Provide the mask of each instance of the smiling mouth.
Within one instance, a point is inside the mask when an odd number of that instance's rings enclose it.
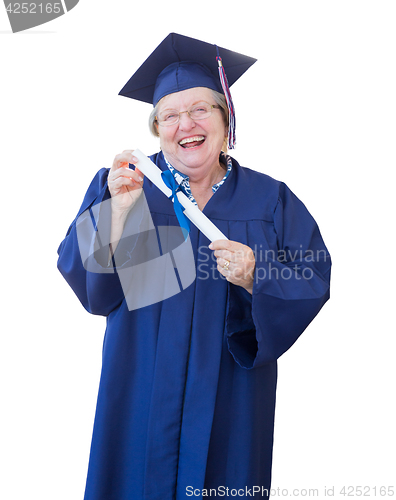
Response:
[[[186,149],[196,147],[200,145],[205,141],[205,137],[203,136],[195,136],[193,137],[182,139],[179,143],[180,146]]]

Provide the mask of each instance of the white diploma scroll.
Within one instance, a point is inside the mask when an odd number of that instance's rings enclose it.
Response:
[[[184,208],[184,213],[195,226],[212,242],[221,239],[228,239],[201,211],[195,204],[191,202],[183,192],[179,191],[177,193],[178,200]],[[136,165],[139,170],[150,180],[169,198],[172,193],[171,189],[166,186],[161,176],[161,171],[147,156],[137,149],[133,151],[133,155],[139,160]]]

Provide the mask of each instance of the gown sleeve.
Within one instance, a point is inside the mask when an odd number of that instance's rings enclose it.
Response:
[[[331,263],[330,256],[322,239],[318,226],[301,201],[282,182],[279,189],[279,195],[274,214],[273,228],[276,235],[277,249],[257,255],[252,296],[244,288],[228,283],[229,289],[226,319],[226,333],[229,350],[238,364],[244,368],[250,369],[274,361],[290,348],[317,314],[329,297],[330,273]]]
[[[108,169],[101,169],[95,176],[86,193],[78,214],[70,226],[64,239],[58,249],[58,269],[71,287],[86,310],[93,314],[106,316],[124,300],[124,292],[119,277],[118,272],[129,265],[131,260],[131,250],[136,242],[139,231],[135,231],[132,227],[139,227],[143,216],[144,195],[135,205],[128,216],[124,231],[128,231],[132,236],[121,238],[113,258],[109,259],[110,253],[109,248],[111,224],[111,197],[107,185]]]
[[[107,255],[107,263],[103,258],[98,261],[93,257],[95,246],[97,250],[97,227],[93,214],[93,210],[110,197],[107,187],[107,179],[108,173],[107,169],[101,169],[95,176],[88,189],[76,217],[68,229],[65,237],[58,249],[58,269],[71,287],[86,310],[94,314],[106,315],[119,300],[118,294],[119,286],[113,267],[108,266],[109,249],[102,246],[101,258]],[[112,293],[104,294],[100,291],[107,286]],[[98,296],[102,296],[103,300],[98,300]],[[95,257],[100,257],[98,252]]]

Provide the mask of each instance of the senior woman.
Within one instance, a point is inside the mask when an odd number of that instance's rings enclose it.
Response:
[[[58,267],[88,312],[107,316],[102,369],[85,496],[85,500],[168,500],[206,496],[269,497],[278,357],[294,343],[329,297],[330,259],[316,223],[296,196],[281,182],[241,166],[223,150],[226,139],[232,148],[235,136],[234,111],[221,58],[231,85],[255,60],[181,35],[170,34],[124,87],[120,94],[154,104],[149,127],[160,140],[161,152],[150,158],[164,172],[171,172],[171,181],[229,238],[210,242],[193,224],[182,245],[193,255],[194,279],[187,283],[180,272],[177,278],[181,288],[164,300],[154,299],[139,307],[131,307],[127,295],[139,295],[143,279],[135,281],[126,294],[125,275],[136,276],[140,267],[154,262],[152,251],[163,228],[179,228],[180,215],[176,215],[173,204],[137,169],[130,168],[138,161],[130,149],[116,156],[111,170],[101,169],[92,181],[79,212],[59,250]],[[181,271],[173,251],[172,269]],[[174,244],[161,250],[172,254]],[[155,282],[150,282],[148,289],[156,289]]]

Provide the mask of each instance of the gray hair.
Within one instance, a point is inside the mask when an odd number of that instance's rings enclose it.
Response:
[[[212,95],[214,100],[216,104],[220,106],[220,110],[222,114],[225,126],[228,130],[229,122],[229,113],[227,103],[224,95],[212,89]],[[160,136],[157,129],[157,122],[156,118],[158,111],[159,105],[161,101],[160,100],[150,113],[149,120],[149,128],[152,134],[156,137]]]

